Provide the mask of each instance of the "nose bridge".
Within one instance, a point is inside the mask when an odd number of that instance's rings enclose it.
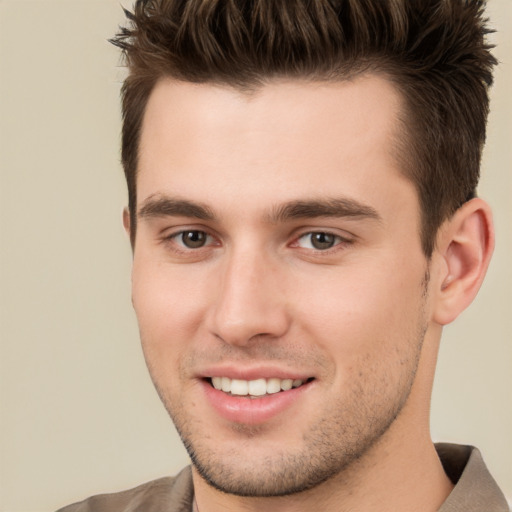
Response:
[[[263,251],[257,251],[249,247],[239,247],[231,250],[223,263],[216,302],[213,308],[213,318],[212,327],[214,334],[228,343],[242,345],[248,343],[253,338],[258,336],[277,337],[282,336],[288,327],[288,320],[283,291],[280,287],[279,271],[276,262]]]

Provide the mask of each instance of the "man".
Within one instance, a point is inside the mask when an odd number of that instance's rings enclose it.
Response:
[[[164,478],[121,493],[93,497],[65,511],[190,511],[253,510],[506,511],[508,506],[475,448],[432,444],[429,432],[429,401],[442,329],[472,302],[486,273],[494,242],[490,208],[475,195],[494,61],[488,47],[481,0],[382,1],[358,0],[273,1],[139,0],[115,43],[123,49],[130,69],[123,90],[123,162],[129,190],[129,206],[123,218],[133,246],[133,303],[138,318],[145,357],[155,386],[191,457],[192,465],[174,478]]]

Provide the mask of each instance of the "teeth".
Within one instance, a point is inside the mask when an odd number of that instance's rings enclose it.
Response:
[[[285,379],[273,378],[265,379],[263,378],[249,381],[238,379],[231,379],[227,377],[212,377],[211,381],[214,388],[238,396],[262,396],[266,394],[272,394],[298,387],[302,385],[304,381],[299,379]]]
[[[253,396],[260,396],[265,395],[267,391],[267,387],[266,380],[264,379],[256,379],[258,380],[253,380],[248,382],[248,394],[252,395]]]
[[[231,382],[231,393],[234,395],[247,395],[249,391],[249,382],[244,380],[233,379]]]
[[[222,389],[222,377],[213,377],[212,380],[212,384],[215,389],[220,390]]]
[[[281,389],[285,391],[290,390],[292,387],[293,380],[291,379],[283,379],[281,382]]]
[[[276,393],[280,391],[281,389],[281,380],[277,378],[272,378],[267,380],[267,393],[270,394]]]
[[[226,392],[230,392],[231,390],[231,379],[230,379],[226,377],[222,377],[221,380],[221,387],[222,391]]]

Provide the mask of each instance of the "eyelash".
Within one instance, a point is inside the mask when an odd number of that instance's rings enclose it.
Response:
[[[185,229],[180,231],[172,233],[163,237],[162,241],[166,244],[174,246],[171,248],[176,252],[184,254],[189,254],[192,252],[198,252],[202,249],[205,249],[211,246],[211,243],[196,248],[186,247],[183,243],[178,241],[178,239],[188,233],[200,233],[205,235],[207,241],[215,238],[206,231],[201,229]]]
[[[354,240],[340,235],[327,230],[313,230],[303,232],[294,237],[294,241],[287,246],[312,253],[316,255],[329,255],[340,250],[344,249],[349,245],[353,244]],[[211,241],[216,238],[204,229],[184,229],[165,236],[161,239],[163,243],[170,246],[174,252],[185,255],[189,255],[193,253],[199,253],[215,245],[220,246],[220,243],[212,244]],[[334,237],[334,246],[323,249],[318,249],[313,247],[305,248],[300,246],[300,240],[314,235],[323,235],[329,237]],[[206,236],[206,244],[195,248],[187,247],[181,242],[178,239],[188,233],[200,233]],[[211,239],[209,244],[208,239]]]
[[[315,235],[321,235],[329,237],[333,237],[334,241],[334,245],[331,246],[324,249],[319,249],[314,247],[304,248],[303,249],[308,251],[312,251],[317,254],[323,254],[327,255],[342,249],[346,248],[346,246],[354,242],[348,238],[335,233],[331,232],[327,230],[319,230],[317,231],[311,231],[305,232],[299,235],[291,245],[292,247],[296,247],[301,248],[300,245],[299,244],[300,240],[310,236],[310,245],[314,245],[312,242],[312,237]]]

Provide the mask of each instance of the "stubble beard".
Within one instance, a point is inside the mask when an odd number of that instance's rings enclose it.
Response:
[[[233,437],[245,439],[235,448],[226,448],[216,443],[214,431],[210,433],[210,425],[202,424],[200,419],[191,417],[179,396],[172,397],[160,386],[147,357],[146,361],[156,389],[163,403],[172,419],[195,468],[205,482],[224,493],[247,497],[281,497],[306,491],[336,477],[348,479],[351,469],[380,442],[401,413],[408,400],[415,380],[427,327],[424,308],[428,294],[429,275],[427,270],[423,282],[422,310],[415,327],[410,334],[408,345],[409,351],[392,370],[399,376],[392,384],[387,383],[378,361],[364,368],[359,380],[351,383],[350,390],[343,396],[326,404],[316,423],[303,433],[301,444],[294,450],[280,450],[265,445],[265,427],[233,424]],[[261,443],[264,454],[256,460],[247,455],[243,447],[244,443]]]
[[[307,491],[335,477],[345,474],[379,442],[400,414],[410,394],[419,360],[425,329],[421,329],[420,339],[414,341],[417,349],[406,362],[407,371],[402,374],[394,397],[379,390],[371,380],[372,368],[365,372],[366,380],[362,380],[352,388],[349,395],[327,404],[323,413],[318,415],[319,421],[303,433],[302,440],[296,449],[280,450],[265,445],[265,427],[233,425],[233,438],[245,438],[236,449],[223,447],[215,441],[215,432],[210,433],[209,426],[188,416],[182,402],[172,399],[154,382],[160,396],[174,423],[195,468],[199,474],[210,486],[225,493],[247,497],[278,497]],[[255,460],[253,455],[247,455],[243,447],[244,443],[262,443],[262,456]],[[368,396],[368,389],[373,390],[372,396]],[[376,395],[384,393],[380,400]]]
[[[304,492],[342,474],[348,475],[348,470],[372,448],[385,433],[398,415],[404,404],[400,403],[398,410],[393,410],[384,418],[370,419],[364,432],[357,421],[352,424],[343,423],[343,418],[324,417],[304,435],[302,444],[294,451],[279,451],[267,449],[263,451],[273,453],[255,461],[249,456],[244,461],[245,454],[243,450],[220,453],[211,451],[197,443],[191,442],[191,436],[176,424],[180,435],[195,468],[201,477],[211,486],[225,493],[247,497],[278,497]],[[257,438],[257,433],[247,428],[248,437]]]

